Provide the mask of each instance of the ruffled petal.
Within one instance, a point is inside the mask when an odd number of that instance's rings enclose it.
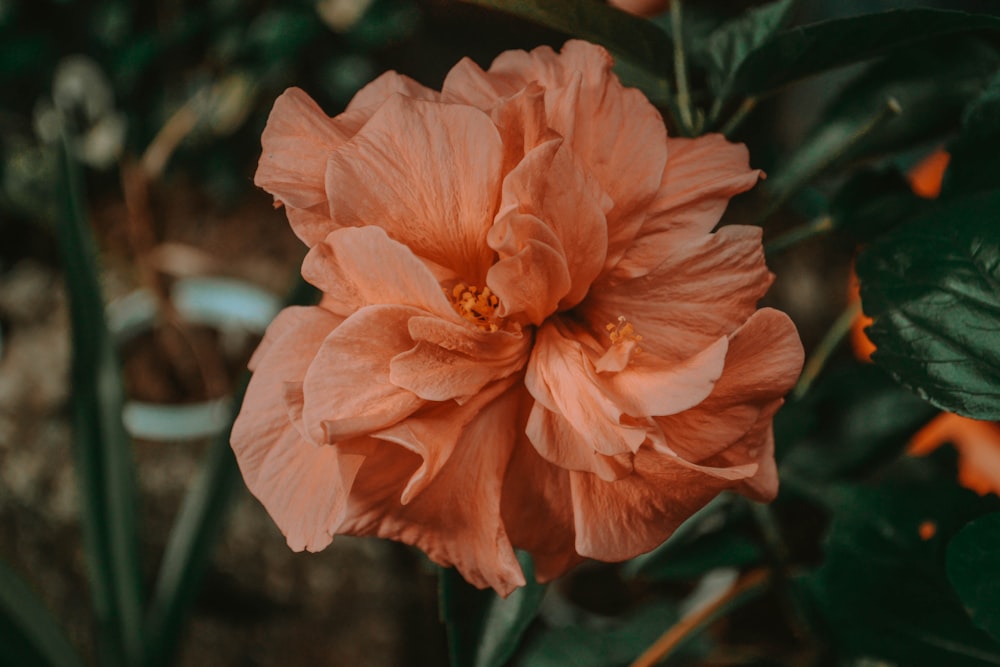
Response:
[[[537,402],[536,410],[544,409],[557,414],[568,422],[570,427],[558,424],[551,428],[553,422],[536,416],[528,433],[529,439],[543,457],[560,466],[572,469],[591,459],[590,451],[612,457],[635,452],[647,438],[647,425],[625,418],[622,410],[593,378],[594,372],[591,356],[598,343],[578,332],[571,331],[563,322],[550,320],[537,330],[535,344],[528,364],[525,385]],[[609,468],[600,467],[600,473],[606,475],[618,468],[621,462],[620,458]],[[567,441],[575,431],[575,441]]]
[[[500,315],[506,317],[523,313],[531,323],[539,324],[556,309],[565,310],[580,302],[603,266],[607,247],[607,225],[600,203],[601,191],[575,161],[571,152],[562,140],[556,139],[545,143],[531,151],[504,180],[501,211],[487,238],[490,245],[499,254],[499,259],[489,270],[487,282],[501,300]]]
[[[393,71],[387,71],[363,87],[357,92],[348,105],[346,110],[350,111],[367,108],[372,109],[376,108],[396,93],[410,98],[437,102],[440,98],[440,94],[436,91],[424,86],[411,78]]]
[[[431,480],[416,493],[408,489],[406,505],[401,502],[403,491],[420,467],[420,457],[392,442],[386,442],[367,458],[356,479],[349,502],[347,517],[341,527],[342,532],[359,535],[372,534],[417,546],[439,565],[456,567],[467,581],[480,588],[492,587],[503,596],[526,583],[500,516],[503,479],[519,431],[518,406],[520,389],[514,388],[473,413],[451,448],[451,452]],[[408,447],[420,448],[415,439],[407,442]],[[447,420],[446,412],[435,419]],[[438,427],[448,430],[444,423],[438,421]],[[401,437],[398,428],[391,437]]]
[[[454,399],[463,402],[489,384],[517,373],[524,367],[530,350],[530,339],[519,330],[490,332],[481,331],[467,323],[459,324],[433,317],[414,317],[409,322],[410,337],[417,343],[412,349],[397,356],[392,360],[390,378],[393,384],[411,391],[426,400],[445,401]]]
[[[437,278],[425,264],[406,246],[389,238],[385,231],[378,227],[371,226],[358,228],[345,228],[334,231],[322,242],[313,247],[303,261],[302,275],[309,282],[323,291],[325,307],[344,316],[350,315],[360,308],[371,305],[388,304],[411,306],[461,323],[462,318],[453,310]]]
[[[493,254],[484,242],[498,197],[503,149],[498,131],[486,114],[470,107],[438,104],[395,95],[385,102],[357,135],[334,152],[327,165],[326,184],[333,220],[343,226],[376,225],[385,229],[392,238],[410,247],[416,254],[455,271],[468,283],[481,285]]]
[[[614,204],[608,213],[608,267],[615,265],[634,237],[646,214],[645,209],[657,193],[667,159],[666,130],[661,115],[639,90],[624,88],[612,71],[613,60],[604,48],[578,40],[569,40],[558,55],[548,47],[540,47],[530,52],[510,51],[501,54],[490,67],[489,74],[507,85],[536,80],[546,89],[545,103],[550,127],[564,137],[576,155],[592,172]]]
[[[240,413],[233,427],[231,443],[248,489],[261,501],[286,537],[292,549],[317,551],[328,545],[345,512],[347,496],[362,458],[328,446],[319,446],[305,439],[290,419],[280,397],[283,384],[300,380],[325,337],[340,319],[319,308],[294,307],[283,310],[268,329],[263,343],[254,356],[253,365],[255,369]]]
[[[330,443],[369,434],[375,430],[387,427],[408,416],[423,405],[425,401],[411,392],[396,386],[390,380],[390,363],[393,357],[413,347],[407,326],[409,319],[425,313],[412,307],[381,305],[362,308],[347,319],[323,341],[305,375],[302,389],[304,400],[302,416],[309,435],[315,442]]]
[[[759,227],[725,226],[713,234],[661,244],[660,264],[646,275],[630,280],[620,280],[604,276],[599,279],[583,304],[578,309],[595,332],[623,316],[631,323],[642,338],[641,348],[666,361],[681,361],[705,349],[720,337],[731,334],[755,312],[757,303],[765,294],[773,279],[765,264]]]
[[[531,553],[537,579],[542,582],[554,580],[584,559],[576,553],[574,524],[569,472],[541,458],[532,446],[522,438],[515,447],[504,481],[502,501],[502,517],[512,544]]]
[[[660,263],[663,247],[682,238],[698,237],[709,233],[719,221],[731,198],[752,188],[761,177],[762,171],[749,168],[749,152],[744,145],[732,143],[719,134],[709,134],[694,139],[670,137],[667,141],[668,159],[657,196],[648,208],[648,216],[622,259],[614,268],[614,275],[621,278],[639,276],[653,269]]]
[[[290,221],[295,232],[309,245],[321,240],[334,226],[329,215],[325,185],[326,162],[331,152],[353,136],[371,113],[347,113],[330,119],[302,89],[290,88],[277,98],[262,136],[262,151],[254,181],[257,186],[263,188],[288,208]]]

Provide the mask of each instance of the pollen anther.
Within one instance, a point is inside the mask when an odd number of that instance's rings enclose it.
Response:
[[[608,332],[613,345],[621,344],[629,341],[637,343],[644,338],[635,332],[634,326],[623,316],[619,316],[616,322],[609,323],[604,327]],[[634,351],[636,354],[642,350],[637,345]]]
[[[480,289],[475,286],[469,286],[464,283],[459,283],[454,286],[449,294],[448,290],[443,290],[449,295],[452,305],[456,312],[484,331],[495,332],[499,329],[496,319],[496,311],[499,306],[499,298],[487,287]]]

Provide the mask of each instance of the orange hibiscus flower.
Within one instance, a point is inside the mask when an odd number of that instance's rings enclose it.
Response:
[[[531,551],[539,580],[553,579],[585,557],[617,562],[653,548],[714,495],[729,488],[765,501],[777,493],[771,419],[800,371],[803,353],[794,325],[784,313],[755,307],[773,280],[763,261],[760,228],[730,225],[711,233],[731,197],[756,183],[745,148],[716,135],[693,139],[668,139],[660,114],[637,90],[624,88],[611,71],[612,58],[600,47],[573,40],[558,54],[548,48],[502,53],[486,72],[467,59],[454,66],[438,93],[390,71],[360,91],[343,114],[330,119],[301,91],[293,88],[278,98],[262,138],[263,152],[255,181],[284,206],[293,229],[309,247],[302,274],[325,294],[319,306],[288,308],[277,317],[250,363],[255,372],[231,439],[247,485],[266,507],[293,549],[322,550],[336,534],[376,535],[416,545],[442,566],[456,566],[468,582],[506,594],[525,581],[513,549]]]

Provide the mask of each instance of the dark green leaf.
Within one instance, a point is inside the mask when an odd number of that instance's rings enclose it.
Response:
[[[84,212],[78,167],[69,156],[68,149],[64,145],[61,158],[63,175],[57,236],[68,292],[72,330],[71,400],[75,428],[74,451],[82,501],[85,543],[91,576],[92,600],[100,624],[102,649],[109,664],[122,663],[139,664],[142,648],[142,574],[139,560],[135,478],[132,445],[122,423],[124,396],[119,365],[104,317],[104,305],[99,282],[95,247]]]
[[[950,581],[975,624],[992,635],[994,639],[1000,639],[1000,513],[995,513],[977,519],[965,526],[949,543],[947,551],[947,573]]]
[[[864,311],[875,320],[867,333],[877,348],[872,358],[912,391],[940,408],[978,419],[1000,420],[1000,223],[1000,191],[994,191],[941,204],[934,212],[913,223],[901,226],[869,246],[859,257],[858,267]]]
[[[724,87],[750,53],[759,47],[786,23],[796,0],[777,0],[770,3],[753,8],[736,18],[727,22],[713,31],[708,37],[705,49],[708,59],[708,81],[710,90],[717,96],[724,92]]]
[[[480,591],[468,584],[454,568],[441,569],[441,611],[447,626],[452,667],[500,667],[511,658],[522,636],[535,617],[546,587],[535,581],[534,570],[530,555],[519,551],[518,557],[528,584],[512,592],[505,600],[491,590]]]
[[[863,169],[854,173],[831,200],[829,214],[833,220],[834,227],[859,243],[866,243],[915,215],[926,202],[914,195],[908,181],[897,168],[879,170]]]
[[[746,56],[721,96],[727,98],[736,95],[760,95],[802,78],[834,68],[870,59],[947,35],[983,30],[1000,31],[1000,17],[934,9],[902,9],[826,21],[782,31]]]
[[[667,72],[672,71],[672,61],[670,41],[666,34],[652,23],[618,10],[596,0],[464,0],[471,3],[504,11],[560,31],[574,37],[602,45],[615,54],[623,56],[636,65],[644,67],[653,75],[661,77]]]
[[[747,518],[744,503],[734,503],[730,494],[722,494],[690,518],[662,544],[652,551],[632,559],[623,566],[622,574],[627,577],[640,577],[655,581],[682,579],[692,579],[717,567],[738,567],[760,562],[761,550],[755,542],[739,532],[741,523]]]
[[[40,667],[80,667],[84,664],[66,638],[58,624],[35,593],[11,570],[4,564],[0,562],[0,663],[7,665],[28,665]]]
[[[768,190],[777,198],[785,196],[829,167],[872,155],[902,148],[940,136],[957,126],[963,108],[987,83],[1000,64],[1000,57],[995,50],[978,39],[965,39],[960,41],[948,40],[913,51],[897,53],[877,63],[845,87],[823,112],[819,121],[804,143],[767,183]]]
[[[523,667],[618,667],[629,663],[643,653],[661,635],[680,619],[675,607],[663,601],[644,607],[630,616],[603,627],[589,627],[581,624],[547,630],[527,644],[517,663]]]
[[[824,376],[802,400],[788,403],[775,417],[775,434],[782,474],[791,474],[800,479],[825,482],[862,477],[895,458],[903,451],[909,438],[939,411],[901,388],[882,370],[871,365],[858,363],[842,367]]]
[[[974,627],[953,594],[945,576],[945,544],[970,519],[996,508],[996,498],[981,498],[950,481],[933,475],[928,460],[905,460],[906,465],[917,468],[910,480],[889,482],[878,488],[855,486],[836,487],[826,495],[834,513],[824,549],[823,566],[797,582],[816,613],[822,617],[843,659],[866,656],[910,667],[977,667],[1000,663],[1000,646],[984,633]]]
[[[983,92],[969,107],[964,115],[960,135],[950,144],[951,161],[945,174],[942,186],[942,197],[959,196],[997,187],[997,176],[1000,172],[1000,73],[998,73]]]

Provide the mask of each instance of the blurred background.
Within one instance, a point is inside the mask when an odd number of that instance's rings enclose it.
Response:
[[[181,498],[217,421],[217,403],[231,391],[276,303],[293,283],[304,249],[268,196],[253,186],[260,136],[274,98],[293,84],[306,90],[332,116],[341,110],[360,87],[388,68],[398,70],[431,87],[439,87],[448,69],[466,55],[485,67],[502,50],[561,44],[567,37],[498,13],[448,0],[149,0],[0,0],[0,557],[34,587],[86,656],[94,649],[72,453],[69,408],[69,316],[52,225],[57,199],[58,147],[64,136],[75,159],[84,167],[86,206],[100,249],[103,288],[123,362],[131,410],[125,419],[136,437],[144,565],[152,577]],[[321,554],[293,554],[258,503],[240,490],[179,654],[181,665],[429,665],[445,663],[444,632],[436,618],[436,572],[419,555],[395,543],[339,537]],[[845,241],[782,258],[772,300],[794,316],[809,348],[843,307],[851,244]],[[767,168],[798,143],[821,106],[849,73],[825,77],[761,107],[743,129],[755,166]],[[585,567],[565,586],[580,604],[611,613],[626,601],[591,584],[608,580]],[[914,4],[901,2],[817,2],[801,2],[799,19],[806,20]],[[153,325],[152,311],[168,302],[167,327]],[[754,207],[752,196],[734,205],[731,220]],[[732,14],[754,2],[717,2]]]

